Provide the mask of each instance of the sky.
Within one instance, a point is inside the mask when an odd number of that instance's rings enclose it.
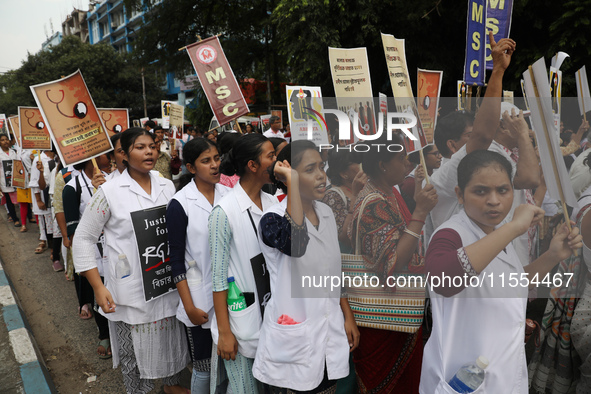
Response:
[[[72,12],[74,7],[84,10],[88,10],[88,0],[0,0],[0,55],[0,73],[19,68],[27,56],[27,52],[34,54],[41,50],[41,45],[52,32],[51,24],[53,24],[53,32],[61,31],[61,24],[67,15]]]

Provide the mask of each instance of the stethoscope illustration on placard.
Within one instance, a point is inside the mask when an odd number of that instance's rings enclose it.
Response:
[[[111,130],[107,124],[107,122],[111,120],[113,115],[112,113],[109,113],[109,119],[105,119],[103,116],[103,114],[101,114],[101,117],[104,122],[105,126],[107,129],[108,130],[115,133],[119,133],[121,132],[123,128],[122,125],[118,124],[115,124]]]
[[[48,99],[51,103],[55,104],[58,111],[62,116],[69,118],[75,118],[82,119],[87,116],[88,111],[87,104],[82,101],[78,101],[74,106],[73,111],[73,115],[67,115],[60,109],[59,104],[63,102],[65,98],[64,90],[58,90],[61,92],[62,96],[61,100],[57,101],[52,100],[49,96],[50,89],[46,90],[46,95]]]
[[[44,129],[45,126],[43,121],[40,121],[34,124],[31,123],[31,119],[35,116],[35,113],[34,113],[30,116],[28,115],[29,111],[25,111],[25,117],[27,118],[27,122],[30,126],[40,130]]]

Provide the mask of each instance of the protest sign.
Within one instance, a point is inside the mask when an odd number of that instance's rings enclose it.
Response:
[[[184,118],[184,111],[185,107],[181,105],[174,103],[170,103],[169,121],[169,125],[171,133],[171,138],[176,139],[181,139],[183,130]]]
[[[550,94],[552,98],[552,105],[553,117],[555,125],[558,131],[560,130],[561,99],[562,72],[556,68],[551,66],[550,69]]]
[[[142,127],[142,124],[141,124],[139,119],[134,119],[133,122],[133,127]]]
[[[289,123],[291,128],[292,141],[301,140],[311,140],[317,145],[329,143],[327,125],[323,113],[324,113],[321,90],[321,87],[295,86],[286,86],[286,93]]]
[[[531,119],[538,144],[539,155],[545,180],[550,197],[574,208],[578,206],[569,175],[564,162],[560,148],[560,142],[558,138],[558,129],[554,122],[552,106],[553,99],[550,94],[550,90],[544,58],[542,57],[523,73],[525,91],[529,102],[531,113]]]
[[[465,82],[458,80],[457,83],[457,110],[460,111],[465,111],[467,107],[467,90],[468,88]]]
[[[3,160],[2,163],[3,171],[5,179],[5,185],[10,188],[13,187],[12,179],[13,177],[13,161],[11,160]]]
[[[485,24],[487,16],[487,0],[468,0],[467,26],[466,45],[466,50],[464,70],[464,80],[467,85],[474,85],[483,86],[485,82],[486,52],[486,28]]]
[[[503,93],[503,100],[504,102],[508,102],[514,105],[514,92],[512,91],[503,90],[502,95]]]
[[[48,128],[61,161],[65,166],[78,164],[101,155],[113,149],[108,134],[80,71],[80,69],[69,76],[53,81],[30,87]],[[25,130],[21,129],[23,134]]]
[[[586,68],[584,65],[582,68],[577,71],[575,77],[577,92],[578,102],[581,115],[583,116],[586,121],[586,112],[591,110],[591,96],[587,77]]]
[[[21,160],[12,160],[12,186],[23,189],[26,188],[26,178],[27,176],[25,168]]]
[[[18,117],[19,123],[18,128],[20,135],[20,147],[24,149],[51,150],[51,140],[49,131],[39,108],[33,107],[20,107],[19,105],[18,110],[19,115]]]
[[[97,108],[98,111],[103,123],[109,134],[109,136],[113,136],[114,134],[122,132],[129,128],[129,123],[128,108]]]
[[[418,83],[417,100],[418,112],[427,142],[432,145],[434,136],[434,131],[436,126],[438,113],[440,93],[442,80],[443,71],[437,71],[418,69],[417,75]]]
[[[267,130],[270,126],[270,117],[273,115],[268,115],[261,115],[260,118],[261,123],[263,132]]]
[[[176,289],[172,279],[172,271],[170,263],[166,221],[166,205],[156,207],[137,211],[131,213],[132,224],[138,249],[141,268],[144,296],[146,302],[153,300]]]
[[[145,128],[146,121],[147,123],[150,119],[147,117],[143,118],[139,118],[141,119],[139,120],[141,124],[142,129],[144,126]]]
[[[271,113],[272,116],[276,116],[279,117],[282,126],[283,128],[283,123],[282,112],[284,111],[278,110],[272,110]]]
[[[207,97],[213,113],[219,125],[224,125],[237,118],[248,113],[249,109],[231,68],[224,53],[218,38],[219,37],[215,36],[190,45],[186,47],[187,52],[196,71],[203,90]]]
[[[411,128],[413,135],[417,138],[417,142],[409,139],[405,139],[408,153],[418,150],[427,145],[427,141],[421,123],[409,76],[405,53],[405,39],[397,39],[392,35],[382,33],[381,36],[383,44],[387,66],[393,93],[396,105],[397,112],[410,114],[414,115],[417,121],[416,126]]]
[[[4,134],[8,135],[9,139],[12,139],[11,132],[10,134],[8,123],[5,114],[0,114],[0,134]]]
[[[333,83],[338,109],[343,112],[347,113],[352,124],[358,124],[358,128],[361,134],[366,135],[372,135],[376,133],[375,113],[373,99],[370,74],[366,48],[355,48],[351,49],[335,48],[329,47],[329,59]],[[353,133],[351,139],[345,142],[348,144],[355,142],[358,137]]]
[[[165,130],[170,128],[170,114],[172,101],[161,100],[161,104],[162,116],[161,114],[162,122],[162,126]]]
[[[512,18],[513,0],[487,0],[486,28],[492,32],[494,37],[495,42],[499,42],[499,39],[508,38],[510,34],[511,22]],[[486,69],[492,70],[493,64],[490,44],[488,34],[485,34],[486,40]]]
[[[19,116],[8,117],[8,124],[16,141],[16,143],[20,146],[21,142],[20,133]]]

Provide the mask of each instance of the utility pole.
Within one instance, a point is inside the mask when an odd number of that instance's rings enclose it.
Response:
[[[142,67],[141,71],[142,85],[143,95],[144,113],[144,117],[148,117],[147,112],[147,107],[146,94],[145,85],[144,72],[144,68]]]

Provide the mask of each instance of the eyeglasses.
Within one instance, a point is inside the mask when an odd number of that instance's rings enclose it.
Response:
[[[432,152],[434,151],[427,153],[428,155],[441,156],[442,156],[440,152],[438,151],[436,151]]]

